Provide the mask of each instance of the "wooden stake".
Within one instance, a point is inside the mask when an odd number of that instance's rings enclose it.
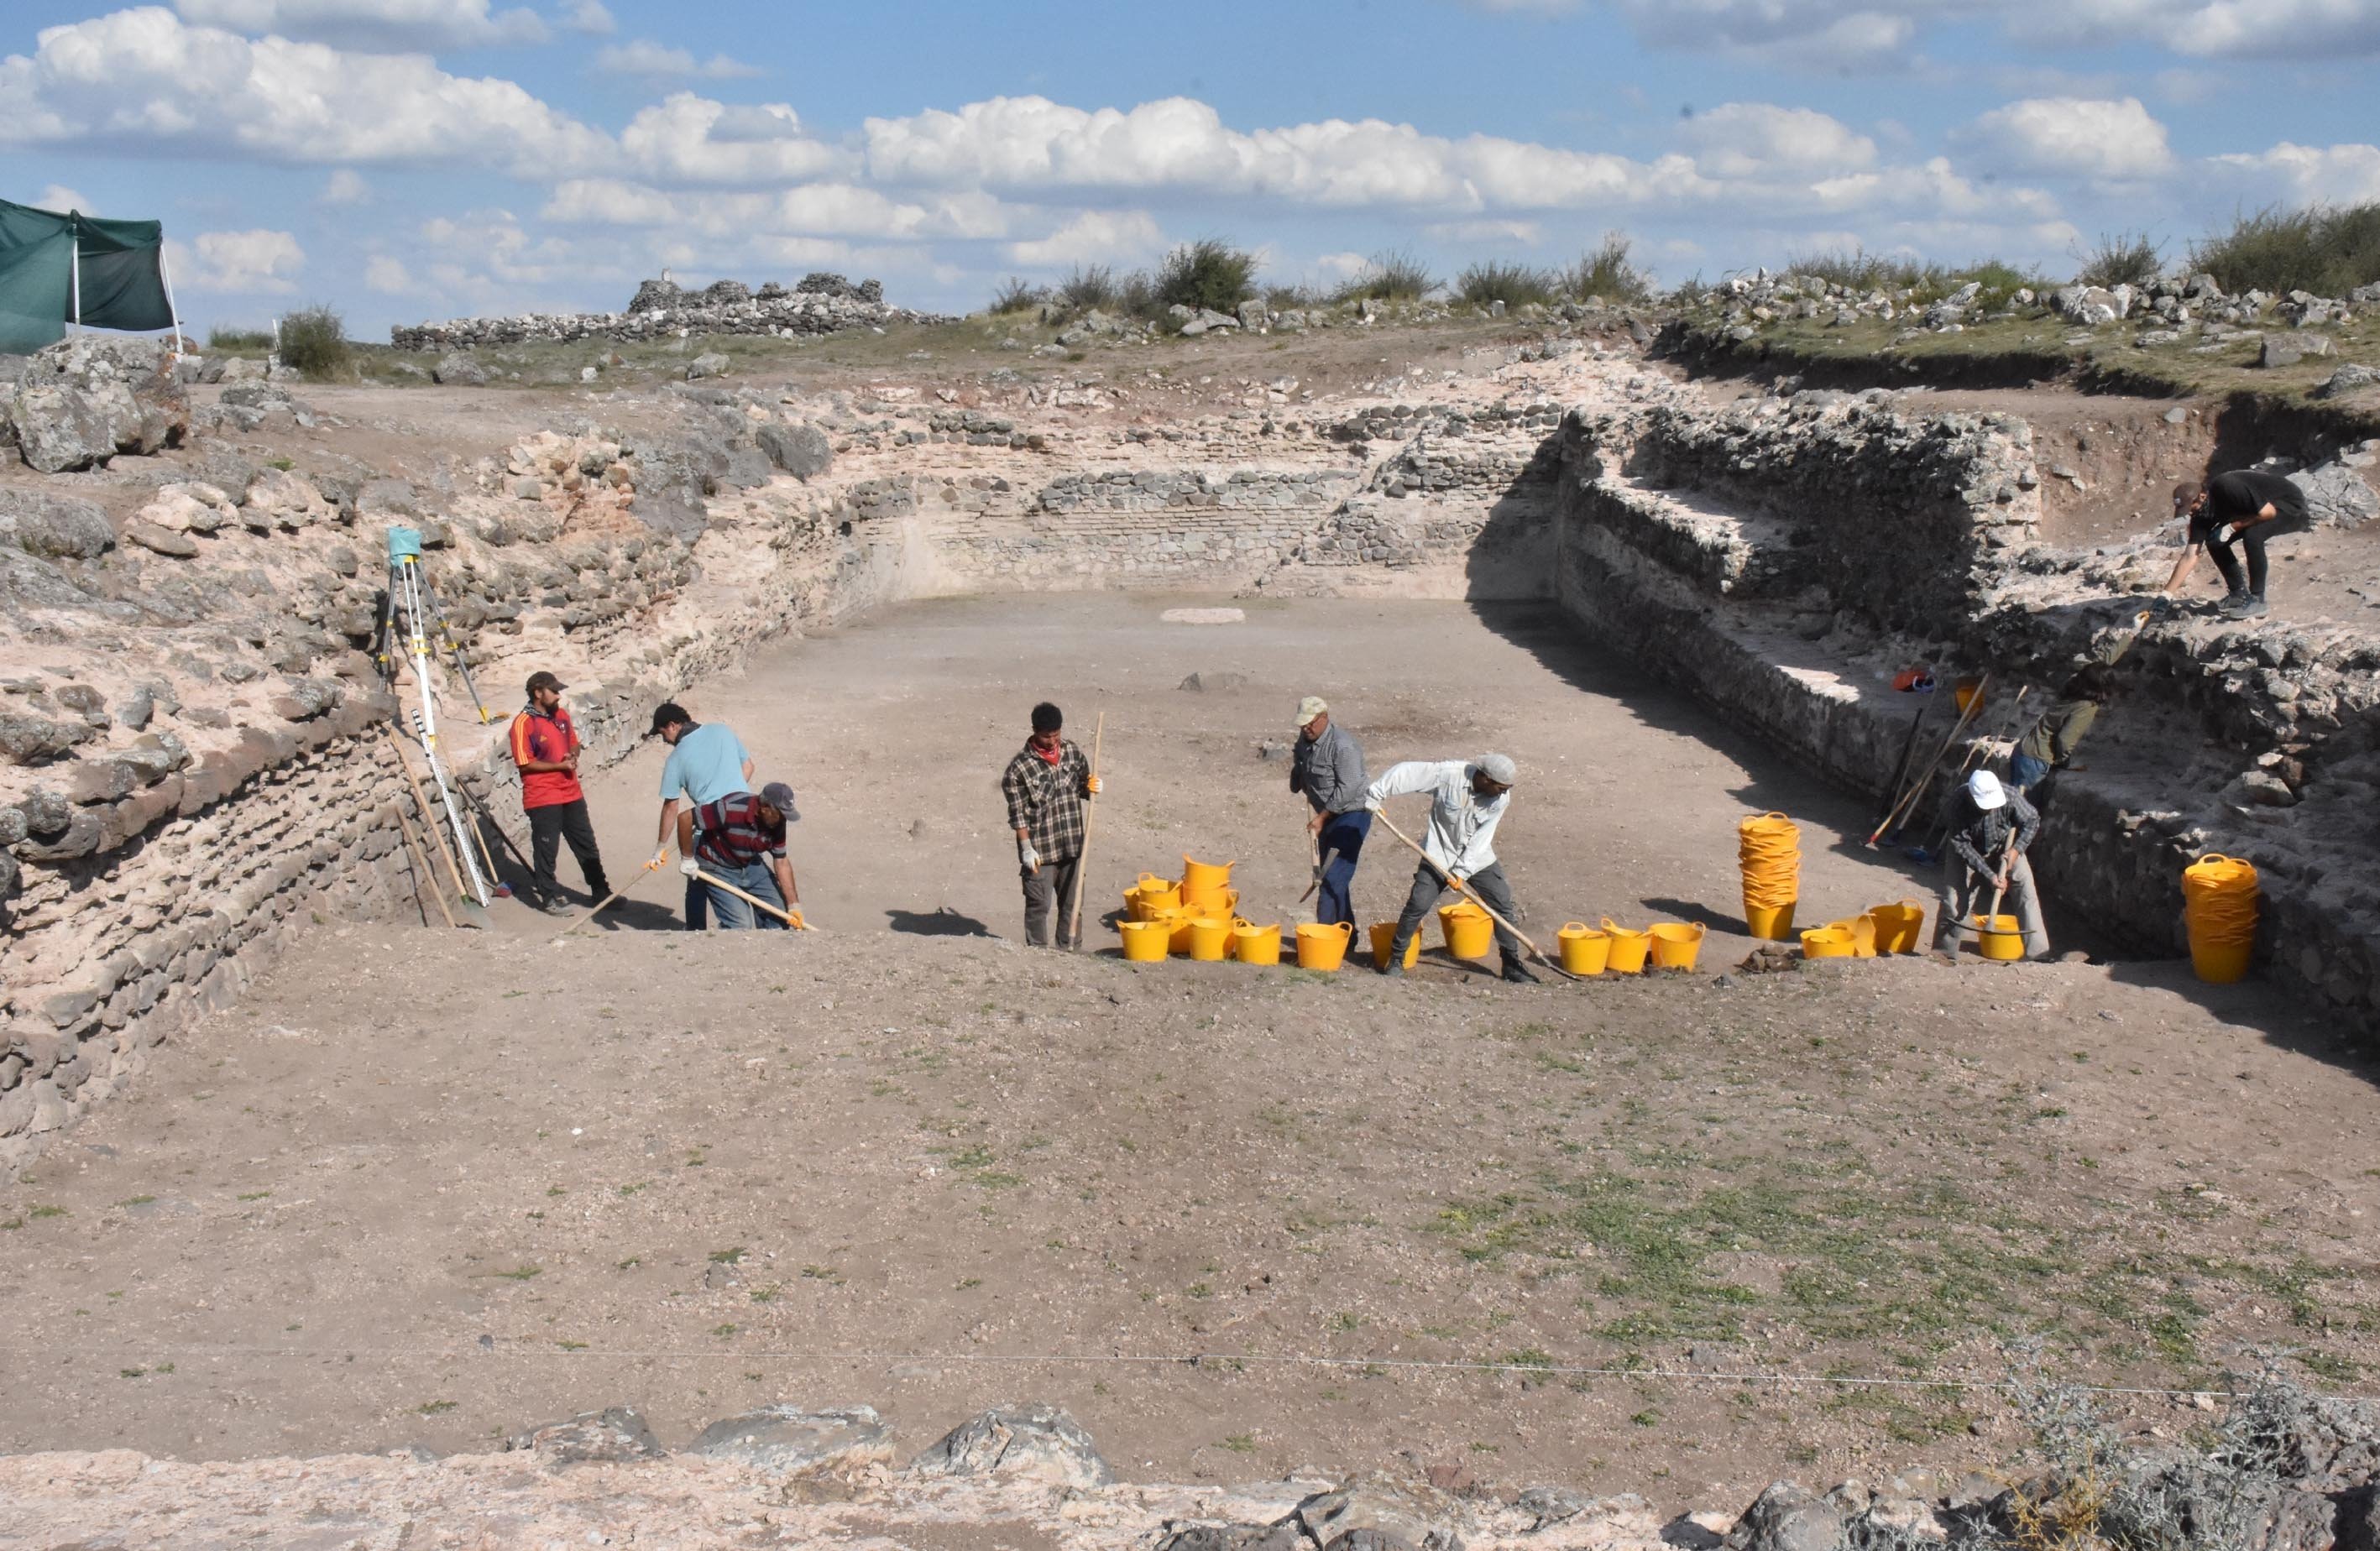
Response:
[[[490,925],[485,911],[470,894],[453,850],[428,800],[425,789],[404,752],[401,742],[388,723],[382,722],[382,731],[412,790],[422,815],[425,827],[437,845],[464,909],[464,918],[476,927],[485,928]]]
[[[1072,951],[1079,952],[1081,949],[1081,903],[1091,839],[1094,830],[1097,797],[1095,794],[1086,799],[1084,846],[1077,858],[1071,900],[1068,905]],[[1095,740],[1091,771],[1094,781],[1098,780],[1103,745],[1104,712],[1100,711],[1095,725]]]
[[[1985,704],[1991,680],[1988,673],[1979,680],[1976,693],[1942,745],[1915,782],[1897,800],[1886,818],[1866,839],[1865,845],[1874,847],[1881,837],[1900,823],[1907,813],[1913,812],[1917,798],[1931,782],[1948,754]]]

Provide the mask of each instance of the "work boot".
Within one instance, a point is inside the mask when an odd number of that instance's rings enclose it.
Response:
[[[1505,982],[1516,984],[1539,984],[1539,977],[1530,971],[1519,957],[1509,955],[1502,957],[1501,977]]]
[[[2243,592],[2232,596],[2225,600],[2221,610],[2227,618],[2236,619],[2264,618],[2268,612],[2266,602],[2261,596]]]
[[[1378,972],[1386,977],[1394,978],[1406,978],[1406,973],[1400,955],[1393,958]]]
[[[565,896],[556,894],[546,897],[537,907],[548,915],[562,916],[575,915],[577,909]]]

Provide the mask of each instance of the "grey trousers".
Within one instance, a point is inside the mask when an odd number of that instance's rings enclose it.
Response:
[[[1437,871],[1426,864],[1417,867],[1409,897],[1400,915],[1390,963],[1401,963],[1408,944],[1448,888]],[[1471,877],[1466,882],[1493,911],[1508,920],[1515,915],[1513,896],[1500,862]],[[1512,931],[1500,920],[1493,926],[1496,943],[1506,961],[1518,961],[1522,955],[1522,944]]]
[[[1973,872],[1955,853],[1946,855],[1935,946],[1937,950],[1955,953],[1961,939],[1973,940],[1976,934],[1970,917],[1981,915],[1990,907],[1994,885],[1993,874]],[[2000,913],[2018,915],[2027,957],[2039,958],[2047,956],[2050,947],[2028,857],[2021,854],[2015,860]]]
[[[1070,950],[1074,945],[1069,907],[1080,862],[1079,856],[1056,859],[1043,857],[1038,875],[1020,867],[1026,911],[1026,932],[1028,944],[1040,948],[1051,945],[1050,919],[1056,915],[1057,946]]]

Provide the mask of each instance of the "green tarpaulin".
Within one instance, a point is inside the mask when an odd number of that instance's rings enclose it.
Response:
[[[61,339],[70,322],[118,330],[151,331],[173,327],[176,320],[163,271],[162,225],[159,222],[102,220],[73,212],[62,214],[0,200],[0,353],[26,354]]]

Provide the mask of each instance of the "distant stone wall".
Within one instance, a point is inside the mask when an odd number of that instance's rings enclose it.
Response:
[[[625,311],[462,319],[391,328],[392,344],[400,350],[438,351],[542,341],[564,342],[596,339],[629,342],[706,334],[812,336],[902,321],[948,321],[885,305],[880,285],[871,279],[855,287],[832,275],[813,275],[791,291],[771,284],[755,292],[735,282],[722,282],[704,291],[687,293],[665,282],[646,281]]]

